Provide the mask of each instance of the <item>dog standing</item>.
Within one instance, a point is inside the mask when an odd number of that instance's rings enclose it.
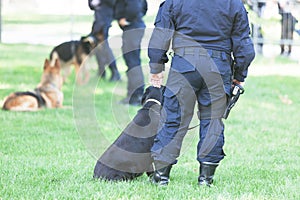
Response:
[[[156,88],[151,86],[146,89],[142,100],[143,106],[121,134],[107,150],[103,154],[98,160],[94,169],[94,178],[98,178],[106,180],[111,180],[115,181],[122,180],[131,180],[141,175],[145,172],[147,172],[148,176],[152,174],[154,170],[152,165],[153,161],[150,150],[154,142],[158,128],[160,117],[160,113],[162,101],[163,88]]]
[[[58,60],[55,61],[54,66],[51,66],[49,60],[45,58],[43,73],[41,77],[41,81],[38,85],[33,91],[21,92],[16,92],[9,95],[5,100],[2,108],[3,110],[18,111],[36,111],[44,107],[49,108],[58,108],[62,107],[63,101],[63,94],[61,90],[63,81],[60,72],[60,65]]]
[[[76,75],[77,79],[77,83],[81,84],[87,82],[89,79],[89,74],[87,70],[82,68],[82,72],[79,76],[80,65],[81,66],[83,62],[88,56],[92,50],[96,47],[98,42],[91,37],[81,37],[81,39],[79,40],[70,41],[62,43],[57,46],[51,51],[50,56],[51,64],[53,64],[57,58],[58,59],[59,59],[61,66],[62,70],[62,74],[64,82],[65,82],[67,77],[70,75],[71,71],[71,66],[74,65]]]

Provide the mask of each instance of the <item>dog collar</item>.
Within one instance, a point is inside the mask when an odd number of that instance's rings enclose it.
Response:
[[[148,102],[154,102],[158,104],[159,105],[161,105],[161,102],[157,101],[159,100],[153,99],[150,99],[146,100],[145,104]]]

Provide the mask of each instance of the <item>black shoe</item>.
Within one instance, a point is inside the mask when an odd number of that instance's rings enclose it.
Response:
[[[116,82],[121,80],[121,77],[118,71],[113,71],[111,77],[109,81],[112,82]]]
[[[121,80],[121,77],[118,70],[116,65],[116,61],[113,61],[113,62],[108,65],[110,66],[108,66],[111,72],[111,77],[109,81],[111,82],[115,82]]]
[[[213,181],[214,174],[216,169],[218,165],[218,163],[202,163],[201,162],[199,171],[200,175],[198,178],[198,184],[201,186],[205,185],[206,186],[210,187],[212,185]]]
[[[169,177],[172,166],[173,165],[167,164],[161,165],[161,163],[155,163],[155,167],[156,169],[153,174],[151,178],[151,182],[160,186],[167,186],[169,182]]]

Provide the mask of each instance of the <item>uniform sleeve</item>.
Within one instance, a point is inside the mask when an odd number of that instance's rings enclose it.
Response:
[[[88,5],[91,10],[94,10],[94,8],[91,3],[92,0],[88,0]]]
[[[150,66],[150,73],[155,74],[159,73],[163,71],[164,71],[164,65],[168,62],[168,58],[166,54],[170,47],[170,43],[172,39],[174,32],[174,25],[171,14],[171,8],[170,1],[167,1],[161,4],[159,9],[154,23],[155,27],[152,34],[149,42],[148,51],[148,56],[150,60],[149,64]]]
[[[237,12],[236,12],[232,34],[231,38],[233,46],[233,55],[235,63],[234,68],[234,79],[236,79],[239,81],[243,82],[246,77],[247,77],[248,69],[249,66],[253,60],[255,56],[254,46],[250,37],[250,30],[247,12],[242,4]]]

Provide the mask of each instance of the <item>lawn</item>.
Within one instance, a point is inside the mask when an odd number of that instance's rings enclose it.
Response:
[[[101,153],[118,135],[122,129],[136,112],[138,108],[124,106],[117,103],[125,94],[126,81],[125,70],[121,68],[123,82],[117,83],[111,83],[105,80],[99,81],[92,75],[95,84],[85,90],[81,90],[74,84],[73,75],[63,87],[65,99],[63,109],[49,109],[31,113],[27,112],[23,113],[0,111],[0,199],[181,199],[299,199],[300,171],[300,136],[300,129],[297,121],[300,117],[300,96],[298,92],[300,88],[300,79],[292,77],[273,76],[249,77],[245,86],[246,92],[241,98],[226,122],[226,138],[225,151],[227,155],[217,170],[215,178],[215,187],[209,188],[201,188],[197,187],[198,165],[195,159],[196,155],[197,129],[190,131],[185,139],[181,157],[171,173],[171,182],[167,188],[161,188],[150,184],[146,175],[130,182],[109,182],[92,180],[93,170],[97,158]],[[20,44],[16,45],[0,44],[0,98],[2,103],[5,96],[14,91],[31,90],[38,84],[42,70],[42,64],[51,49],[49,46]],[[84,94],[75,92],[87,91],[87,101],[92,103],[91,107],[80,104],[72,105],[79,98],[85,98]],[[253,65],[265,64],[270,61],[259,57]],[[275,59],[284,67],[291,63],[287,60]],[[118,64],[123,66],[122,58],[118,58]],[[145,55],[143,55],[143,63],[147,62]],[[145,66],[143,71],[148,71]]]
[[[111,83],[106,80],[98,81],[95,70],[92,76],[92,83],[84,87],[75,86],[73,74],[63,87],[64,99],[64,109],[49,109],[31,113],[27,112],[21,113],[0,111],[0,200],[11,199],[142,199],[213,199],[228,200],[237,199],[254,200],[300,199],[299,191],[300,179],[300,128],[296,120],[300,118],[300,78],[285,76],[250,76],[245,86],[246,91],[243,95],[225,123],[226,127],[225,133],[226,141],[224,149],[227,155],[217,170],[215,178],[215,186],[211,188],[201,188],[197,187],[198,165],[196,159],[197,129],[191,130],[186,136],[178,164],[173,167],[171,174],[171,182],[167,188],[161,188],[150,184],[146,175],[130,182],[108,182],[93,180],[93,169],[98,157],[117,136],[139,108],[120,105],[118,101],[126,94],[126,80],[124,62],[119,56],[118,60],[123,82]],[[25,91],[34,89],[40,80],[44,59],[48,56],[53,46],[21,44],[0,44],[0,106],[8,94],[15,91]],[[26,36],[27,30],[31,34],[34,29],[36,38],[57,38],[53,43],[72,35],[74,39],[89,32],[92,24],[93,16],[71,16],[35,15],[31,13],[19,13],[3,16],[3,28],[11,33],[21,33]],[[273,65],[281,65],[285,69],[298,64],[284,57],[265,58],[259,55],[254,62],[253,66],[269,66],[271,71]],[[273,27],[278,27],[279,22],[272,19],[266,24],[266,35],[271,34],[271,39],[277,39],[279,32],[275,32]],[[142,58],[147,81],[147,54],[143,50]],[[152,26],[154,16],[146,16],[145,21]],[[111,30],[119,30],[115,23]],[[194,119],[191,126],[196,125],[198,120]]]

